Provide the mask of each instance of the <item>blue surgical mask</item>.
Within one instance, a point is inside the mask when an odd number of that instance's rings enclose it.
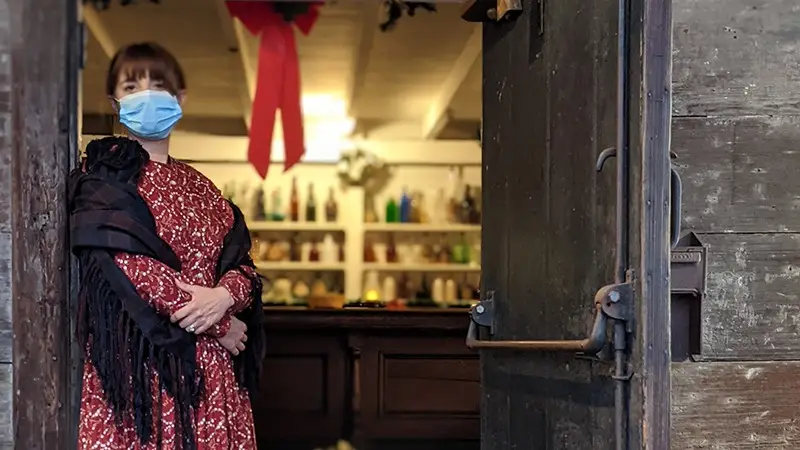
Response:
[[[182,111],[177,98],[166,91],[144,90],[126,96],[119,100],[119,115],[121,124],[127,128],[134,135],[145,140],[161,140],[166,139],[182,116]]]

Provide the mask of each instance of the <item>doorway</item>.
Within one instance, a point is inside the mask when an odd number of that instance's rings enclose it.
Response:
[[[497,338],[567,338],[583,336],[591,326],[593,294],[613,278],[614,173],[593,171],[599,151],[614,143],[615,98],[601,87],[616,84],[614,2],[570,2],[542,7],[543,1],[527,0],[515,21],[479,25],[443,19],[458,16],[453,5],[441,4],[437,13],[403,16],[393,31],[415,45],[363,44],[368,27],[357,25],[349,34],[355,43],[340,59],[364,70],[349,76],[339,88],[350,101],[370,79],[408,84],[408,79],[385,68],[399,55],[440,48],[440,55],[414,63],[427,81],[394,93],[373,84],[363,123],[319,124],[327,135],[362,133],[361,148],[395,167],[395,185],[386,184],[383,197],[355,196],[359,186],[348,186],[352,210],[341,195],[334,195],[342,214],[358,211],[355,227],[339,227],[338,221],[299,221],[282,229],[277,220],[265,220],[266,243],[286,239],[290,250],[297,231],[323,242],[327,236],[346,253],[308,270],[312,246],[304,248],[298,261],[265,258],[264,267],[288,283],[292,304],[275,307],[275,330],[289,336],[309,333],[290,324],[300,314],[318,330],[317,336],[296,352],[273,353],[276,370],[288,367],[314,381],[297,386],[298,377],[286,376],[275,392],[289,397],[295,410],[271,411],[272,417],[314,417],[335,433],[351,433],[353,440],[399,446],[414,433],[432,445],[446,441],[454,448],[502,448],[512,445],[536,445],[545,434],[600,448],[608,443],[613,387],[602,363],[571,357],[482,355],[483,392],[477,356],[463,347],[467,323],[465,308],[475,301],[476,276],[482,275],[484,289],[509,294],[499,300]],[[23,133],[25,122],[18,122],[14,156],[16,180],[36,188],[15,199],[15,227],[25,224],[36,231],[15,241],[14,317],[37,317],[40,322],[14,321],[17,405],[31,404],[31,417],[52,419],[55,432],[36,434],[35,421],[18,423],[18,448],[61,448],[58,443],[75,441],[63,431],[73,429],[75,408],[47,409],[54,403],[69,404],[69,386],[75,386],[64,361],[67,341],[52,338],[70,334],[64,301],[70,286],[64,226],[63,193],[37,197],[47,187],[62,186],[77,154],[77,98],[68,97],[77,81],[50,76],[52,92],[23,84],[24,74],[37,74],[43,59],[54,65],[48,73],[76,74],[81,39],[87,38],[88,50],[81,101],[83,130],[94,135],[118,132],[109,116],[108,99],[87,87],[102,84],[103,67],[91,55],[108,58],[118,45],[139,39],[129,21],[139,11],[149,11],[147,32],[177,32],[167,16],[177,10],[206,27],[185,30],[199,43],[224,55],[210,62],[196,47],[175,45],[173,50],[206,75],[193,90],[197,99],[184,124],[183,158],[191,163],[240,168],[231,179],[245,178],[247,115],[255,71],[243,44],[258,45],[214,2],[113,5],[106,11],[83,10],[88,33],[81,35],[70,14],[37,15],[25,4],[10,0],[33,45],[33,30],[43,26],[61,32],[71,47],[33,55],[15,69],[15,82],[24,87],[14,99],[29,110],[19,116],[33,125],[49,104],[62,104],[49,134]],[[665,98],[645,96],[641,105],[633,98],[628,109],[645,112],[630,129],[629,141],[648,144],[631,147],[629,224],[632,235],[629,262],[642,273],[668,270],[668,250],[650,245],[669,245],[664,209],[641,208],[643,204],[669,205],[667,194],[657,180],[668,173],[668,108]],[[631,364],[666,384],[643,383],[641,378],[631,378],[632,429],[646,416],[659,423],[669,414],[668,383],[660,358],[667,344],[664,310],[638,307]],[[651,50],[628,66],[635,92],[666,92],[668,76],[657,70],[645,73],[670,53],[664,37],[669,8],[659,1],[630,12],[644,17],[644,27],[631,26],[631,37]],[[437,225],[433,220],[387,220],[390,198],[403,202],[403,183],[417,189],[421,179],[437,179],[430,200],[441,186],[450,216]],[[337,306],[355,297],[364,303],[337,316],[314,310],[311,299],[295,304],[298,271],[332,273],[305,281],[325,284],[325,301]],[[342,32],[340,21],[382,20],[379,10],[340,2],[330,5],[331,30],[307,37],[327,43]],[[315,156],[303,181],[348,178],[330,171],[339,159],[308,143],[307,155]],[[406,260],[388,250],[403,238],[439,251]],[[661,299],[668,284],[660,277],[658,283],[637,283],[637,296]],[[425,305],[385,298],[387,273],[396,274],[394,296],[431,301]],[[349,110],[320,96],[305,104],[309,111]],[[451,25],[452,42],[410,27],[427,21],[432,30]],[[654,427],[637,435],[654,449],[665,440]],[[40,367],[19,364],[36,351],[54,356]],[[577,34],[580,40],[559,52],[554,43]],[[291,205],[291,178],[295,171],[285,176],[284,202]],[[284,161],[277,145],[271,172],[276,174]],[[598,430],[580,436],[577,423],[593,423]],[[385,110],[414,124],[386,123]],[[44,374],[50,390],[26,381]],[[362,46],[377,55],[360,64]],[[326,51],[316,54],[309,47],[309,60],[330,58]],[[369,136],[394,143],[369,147]],[[483,115],[483,150],[480,154],[478,125]],[[544,407],[530,398],[553,394]],[[493,245],[475,246],[476,234]],[[229,196],[242,193],[223,181]],[[470,395],[451,395],[452,385]],[[210,39],[210,29],[219,30],[220,39]],[[439,279],[444,295],[433,295]],[[380,314],[398,309],[390,321]],[[484,100],[474,101],[483,84]],[[426,100],[415,94],[428,88]],[[399,282],[406,272],[411,285]],[[24,302],[26,296],[47,302]],[[45,150],[58,148],[57,158]],[[318,191],[321,215],[323,191]],[[357,260],[357,270],[345,267]]]

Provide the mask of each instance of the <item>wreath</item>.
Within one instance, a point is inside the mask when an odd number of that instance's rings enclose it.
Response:
[[[384,4],[386,11],[386,20],[379,25],[380,30],[384,32],[391,30],[396,26],[397,22],[404,14],[412,18],[418,9],[424,10],[430,12],[437,12],[436,4],[432,2],[406,1],[400,0],[384,0]],[[274,11],[280,15],[288,22],[293,22],[296,17],[301,16],[307,13],[312,5],[319,2],[301,1],[277,1],[271,3]],[[107,10],[110,6],[113,0],[83,0],[84,4],[92,4],[97,10]],[[119,0],[120,6],[127,6],[136,3],[136,0]],[[146,0],[152,3],[158,4],[161,0]]]

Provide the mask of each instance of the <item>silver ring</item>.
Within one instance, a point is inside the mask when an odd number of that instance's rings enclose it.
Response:
[[[194,325],[191,325],[186,328],[186,331],[190,333],[194,333],[195,332],[195,328]]]

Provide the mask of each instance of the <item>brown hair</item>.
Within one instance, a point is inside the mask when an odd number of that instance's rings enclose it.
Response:
[[[143,78],[148,74],[151,79],[161,81],[167,91],[174,95],[186,89],[186,85],[184,73],[176,58],[163,47],[154,43],[146,42],[127,45],[119,50],[111,60],[106,81],[106,92],[108,96],[114,96],[120,74],[124,72],[126,79],[133,81]]]

